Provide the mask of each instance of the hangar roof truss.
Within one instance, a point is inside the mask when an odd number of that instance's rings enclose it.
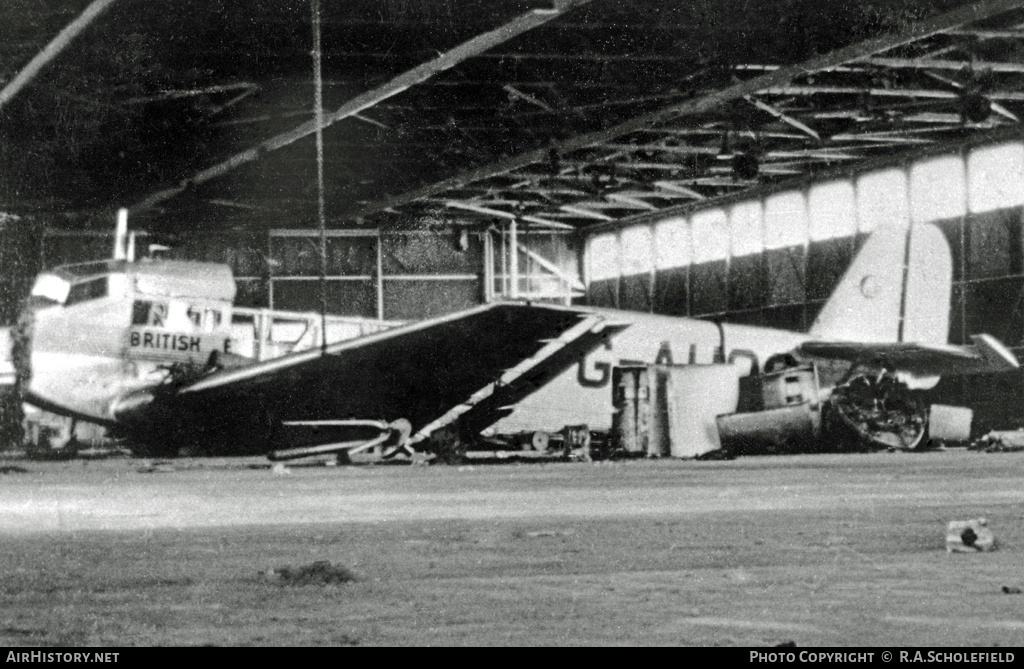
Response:
[[[1024,3],[1019,0],[866,2],[762,1],[620,3],[612,0],[454,0],[394,4],[364,1],[323,3],[328,215],[332,225],[402,226],[423,222],[518,220],[546,229],[569,231],[676,212],[683,208],[965,143],[1018,133],[1024,109]],[[177,8],[159,11],[141,0],[118,0],[33,75],[10,102],[0,96],[3,169],[16,176],[0,187],[4,209],[17,213],[86,211],[105,221],[112,209],[127,203],[152,226],[186,230],[189,225],[312,224],[315,219],[312,95],[308,3],[230,0],[170,3]],[[34,55],[91,6],[84,0],[67,0],[8,23],[7,47],[0,52],[0,77],[9,84],[26,71]]]

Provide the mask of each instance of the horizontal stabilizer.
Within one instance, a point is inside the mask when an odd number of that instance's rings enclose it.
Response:
[[[987,334],[971,335],[971,338],[977,348],[993,368],[993,371],[1010,371],[1015,369],[1019,369],[1020,365],[1018,360],[1014,354],[996,338]]]
[[[878,343],[813,341],[806,342],[797,348],[798,353],[805,356],[833,360],[844,360],[858,364],[878,366],[919,377],[1011,371],[1020,367],[1017,358],[1000,342],[989,334],[972,335],[973,345],[931,344],[908,342]]]

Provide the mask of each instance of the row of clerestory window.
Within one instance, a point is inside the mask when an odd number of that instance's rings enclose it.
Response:
[[[133,304],[132,319],[132,325],[159,328],[163,328],[180,331],[212,332],[220,328],[223,317],[221,310],[211,307],[207,307],[174,302],[170,303],[154,300],[135,300]]]

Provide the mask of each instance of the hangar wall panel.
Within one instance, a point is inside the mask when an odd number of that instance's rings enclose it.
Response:
[[[471,231],[457,227],[437,229],[379,231],[370,229],[327,230],[326,274],[329,313],[390,320],[411,320],[441,315],[480,304],[487,299],[485,235],[490,235],[496,254],[507,251],[507,231]],[[238,290],[236,300],[238,306],[294,311],[320,311],[320,238],[318,230],[282,228],[256,231],[197,232],[166,240],[171,249],[166,255],[178,259],[226,263],[232,268]],[[550,268],[555,266],[565,277],[579,278],[580,255],[571,240],[563,234],[526,230],[519,235],[519,286],[522,297],[543,294],[563,301],[568,293],[564,284]],[[46,267],[111,257],[113,231],[48,231],[37,238],[33,259]],[[492,296],[508,292],[512,271],[507,265],[509,255],[494,264]],[[638,285],[630,300],[650,299],[650,270],[646,286]],[[147,251],[142,237],[136,249],[141,258]],[[618,291],[618,275],[610,284]],[[651,257],[649,238],[645,260]]]
[[[413,233],[400,233],[384,235],[381,239],[383,274],[387,276],[396,275],[463,274],[475,276],[480,271],[483,255],[483,243],[478,235],[467,235],[464,241],[467,245],[465,249],[459,249],[458,234],[446,231],[435,234]],[[367,265],[368,273],[373,272],[374,258],[372,263]]]
[[[733,312],[746,311],[763,308],[766,302],[766,280],[762,254],[746,255],[732,258],[729,264],[728,286],[729,290],[728,311]]]
[[[451,280],[411,281],[391,278],[383,281],[384,312],[391,320],[418,320],[450,312],[469,308],[480,303],[480,293],[481,287],[478,282],[459,280]]]
[[[802,303],[806,298],[806,291],[804,287],[805,265],[805,251],[803,246],[791,246],[789,247],[766,250],[765,257],[767,272],[768,304],[772,306]]]
[[[112,257],[113,235],[109,233],[98,233],[90,232],[74,233],[48,232],[42,250],[42,266],[46,268],[58,265],[78,263]]]
[[[965,343],[973,333],[990,332],[1012,346],[1024,346],[1024,142],[1004,141],[990,145],[957,147],[948,152],[805,185],[723,205],[693,205],[657,222],[635,224],[653,239],[654,270],[650,296],[633,288],[619,289],[622,249],[617,245],[630,228],[596,233],[587,239],[588,303],[674,315],[685,315],[806,330],[872,231],[880,225],[937,224],[949,243],[953,261],[953,296],[951,302],[949,341]]]
[[[1016,276],[975,283],[968,283],[965,287],[965,308],[964,323],[966,331],[974,333],[990,333],[1013,347],[1023,344],[1021,334],[1024,330],[1024,302],[1024,277]]]
[[[826,300],[832,291],[838,284],[854,256],[855,239],[851,236],[810,242],[807,249],[806,284],[806,300]]]
[[[623,276],[619,283],[619,304],[631,304],[635,310],[649,311],[653,308],[652,273],[648,273]]]
[[[972,280],[999,277],[1021,273],[1021,231],[1020,208],[996,210],[977,214],[971,214],[967,217],[966,234],[967,241],[966,266],[966,280]]]
[[[371,283],[363,281],[328,281],[326,290],[328,313],[368,318],[375,318],[377,313],[377,304],[375,287]],[[319,280],[283,279],[273,283],[273,308],[278,310],[316,312],[320,312]]]
[[[589,305],[599,307],[617,308],[619,304],[618,299],[618,287],[619,279],[614,279],[598,280],[594,281],[589,285],[587,295],[587,301]]]
[[[727,261],[723,259],[695,264],[691,266],[690,273],[691,283],[694,287],[690,296],[692,313],[703,315],[725,314],[728,310],[728,287],[727,282],[728,272]],[[631,308],[631,305],[621,305],[625,308]]]
[[[655,277],[653,311],[657,313],[680,316],[689,315],[689,269],[686,265],[669,269],[656,270]]]

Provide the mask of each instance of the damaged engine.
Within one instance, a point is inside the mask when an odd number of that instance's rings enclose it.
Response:
[[[844,447],[857,450],[868,449],[889,449],[912,450],[920,445],[925,435],[928,417],[927,405],[890,371],[860,373],[833,389],[828,405],[827,429],[831,437],[840,441]]]

